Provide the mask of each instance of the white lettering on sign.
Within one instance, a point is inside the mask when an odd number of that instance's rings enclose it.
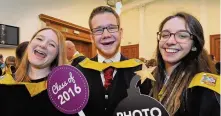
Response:
[[[151,108],[150,111],[148,107],[147,109],[136,110],[125,112],[117,112],[117,116],[162,116],[162,113],[160,109],[156,107],[153,107],[155,108]],[[149,113],[151,115],[148,115],[148,111]]]
[[[56,84],[52,86],[52,90],[53,94],[56,94],[66,86],[69,84],[65,81],[59,85],[58,83],[54,83]]]
[[[57,83],[57,82],[52,86],[52,90],[53,94],[57,95],[56,94],[60,91],[61,91],[61,94],[58,95],[57,99],[60,100],[60,104],[62,105],[71,99],[71,97],[75,97],[76,95],[81,93],[81,88],[78,86],[77,85],[75,81],[74,76],[73,77],[71,72],[69,72],[69,79],[68,77],[67,81],[65,81],[60,84]],[[65,87],[69,84],[74,84],[73,89],[72,87],[66,88]],[[63,90],[64,89],[66,90]]]

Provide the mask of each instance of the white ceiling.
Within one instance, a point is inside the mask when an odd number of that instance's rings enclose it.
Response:
[[[115,4],[115,3],[119,1],[122,1],[122,5],[123,5],[122,11],[123,11],[137,7],[142,6],[151,2],[155,1],[157,0],[103,0],[105,1],[109,1],[109,2],[112,6],[113,8]]]
[[[63,1],[59,0],[0,0],[1,1],[0,8],[0,23],[5,22],[9,22],[9,23],[18,21],[22,17],[27,15],[29,11],[31,12],[35,11],[38,12],[38,10],[50,9],[52,10],[56,8],[58,9],[72,6],[74,8],[82,8],[83,11],[85,6],[86,7],[95,6],[103,4],[106,5],[106,0],[61,0]],[[122,0],[123,4],[122,12],[123,11],[124,11],[147,3],[155,0]]]

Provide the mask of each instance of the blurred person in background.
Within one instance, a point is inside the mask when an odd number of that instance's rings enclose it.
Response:
[[[16,54],[15,52],[16,56],[16,67],[17,69],[19,65],[22,59],[22,58],[26,51],[26,49],[29,43],[29,41],[26,41],[21,43],[17,46],[16,50]]]

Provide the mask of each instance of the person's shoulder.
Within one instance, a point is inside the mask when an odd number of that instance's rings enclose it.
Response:
[[[186,109],[189,113],[190,114],[204,114],[201,116],[221,116],[219,115],[220,109],[220,94],[217,93],[210,89],[204,87],[198,86],[197,86],[190,89],[186,92],[183,92],[188,94],[183,94],[183,100],[186,101],[182,103],[186,105],[181,105],[181,110]],[[184,108],[185,107],[187,108]]]
[[[15,81],[13,77],[11,76],[13,75],[7,74],[6,74],[0,77],[0,84],[11,84],[15,83]]]
[[[188,88],[200,87],[209,89],[210,90],[218,93],[219,95],[220,93],[220,77],[219,75],[208,73],[203,72],[199,73],[195,75],[190,83]]]
[[[142,64],[144,63],[140,60],[135,58],[136,59],[128,59],[132,61],[130,62],[136,64],[134,68],[133,66],[132,69],[138,71],[136,70],[141,70],[142,68]]]
[[[120,57],[121,61],[126,60],[127,60],[129,59],[125,56],[121,54],[120,53]]]
[[[220,103],[220,76],[215,74],[203,72],[196,74],[193,78],[188,88],[189,88],[192,96],[193,97],[201,101],[201,105],[210,106],[208,105],[217,106],[218,107]]]
[[[75,59],[80,61],[80,62],[84,60],[86,57],[87,56],[80,56]]]
[[[71,64],[72,66],[76,66],[77,65],[87,57],[83,56],[80,56],[75,58],[71,61],[70,65]]]
[[[88,58],[83,58],[85,59],[81,59],[83,60],[79,62],[75,67],[79,70],[84,74],[88,74],[86,73],[93,71],[94,72],[95,71],[99,71],[100,69],[101,71],[100,66],[97,66],[97,62],[93,61]]]

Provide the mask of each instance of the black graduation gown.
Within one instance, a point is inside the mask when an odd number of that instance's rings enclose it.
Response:
[[[83,73],[87,80],[89,85],[89,99],[88,103],[84,109],[85,110],[83,110],[86,115],[87,116],[112,116],[112,113],[113,115],[115,109],[121,100],[128,96],[127,91],[128,87],[129,89],[131,79],[135,76],[135,73],[134,72],[141,69],[143,67],[140,65],[136,67],[129,68],[125,68],[117,69],[117,72],[114,77],[112,83],[110,87],[108,87],[108,90],[105,90],[101,79],[100,72],[95,70],[91,69],[84,68],[79,65],[76,67]],[[143,92],[147,91],[144,89],[149,85],[144,82],[144,84],[140,85],[140,91]],[[121,57],[120,61],[128,60],[122,54]],[[95,61],[99,61],[98,60],[97,56],[91,59],[91,60]],[[105,94],[108,94],[108,100],[105,99]]]
[[[72,66],[76,66],[87,57],[83,56],[79,56],[75,58],[74,58],[71,63]]]
[[[219,104],[220,95],[217,93],[209,89],[202,87],[195,87],[189,89],[185,92],[183,93],[182,97],[181,101],[182,99],[181,105],[179,109],[176,113],[175,116],[220,116],[220,102]]]
[[[183,92],[181,98],[181,104],[179,108],[175,114],[173,115],[176,116],[220,116],[220,102],[219,104],[220,95],[214,91],[203,87],[197,86],[196,87],[190,88]],[[150,80],[146,80],[150,82],[152,81]]]
[[[32,97],[31,96],[25,85],[10,85],[0,84],[0,93],[1,91],[0,98],[0,115],[3,116],[24,116],[28,115],[35,116],[66,116],[66,114],[64,114],[55,108],[51,102],[47,93],[47,90],[45,90],[38,94]],[[33,81],[34,82],[40,82],[44,80],[45,79],[42,79]]]

